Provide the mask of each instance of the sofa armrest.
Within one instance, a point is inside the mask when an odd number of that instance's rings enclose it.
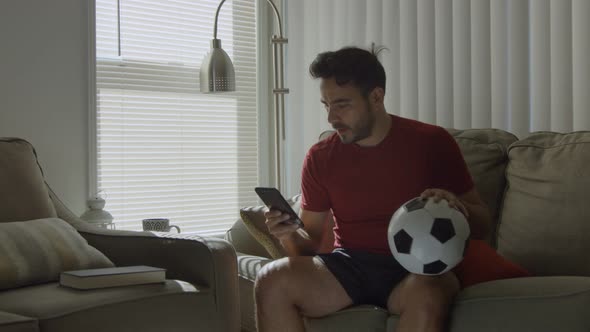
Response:
[[[50,197],[54,204],[58,217],[68,222],[94,247],[103,253],[118,266],[137,265],[150,265],[167,269],[167,277],[214,288],[219,278],[237,278],[237,269],[236,254],[231,244],[224,240],[211,237],[189,236],[181,234],[142,232],[102,229],[87,223],[82,220],[68,209],[54,192],[48,187]]]
[[[82,236],[93,246],[110,258],[117,266],[136,265],[149,265],[167,269],[167,278],[183,280],[193,284],[208,287],[215,297],[216,308],[218,312],[223,312],[226,317],[237,317],[228,321],[240,322],[239,302],[237,260],[236,252],[228,241],[218,238],[177,234],[122,231],[99,229],[93,226],[75,225]]]
[[[222,239],[210,237],[203,237],[192,235],[111,230],[101,229],[91,226],[74,225],[89,244],[105,254],[116,266],[143,265],[155,266],[167,269],[167,279],[178,279],[195,284],[213,288],[218,278],[225,276],[233,276],[237,273],[236,254],[230,243]]]

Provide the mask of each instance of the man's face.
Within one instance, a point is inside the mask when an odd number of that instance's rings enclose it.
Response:
[[[333,78],[328,79],[321,79],[320,89],[321,97],[321,101],[325,108],[328,115],[328,121],[337,132],[342,142],[346,144],[358,142],[370,136],[372,133],[375,120],[374,106],[370,103],[368,99],[362,96],[360,89],[349,83],[344,85],[339,86]]]

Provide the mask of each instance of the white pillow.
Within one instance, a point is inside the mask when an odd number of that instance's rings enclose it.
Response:
[[[5,289],[34,284],[49,282],[58,280],[60,272],[71,270],[110,267],[115,266],[107,257],[95,248],[89,245],[85,239],[77,232],[75,228],[65,221],[58,218],[46,218],[27,221],[0,223],[0,289]]]

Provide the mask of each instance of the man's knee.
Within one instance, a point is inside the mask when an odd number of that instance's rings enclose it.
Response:
[[[456,277],[452,274],[433,277],[431,276],[411,275],[407,276],[408,280],[404,280],[404,300],[400,305],[399,311],[403,312],[409,310],[426,314],[431,316],[436,315],[446,315],[449,307],[454,297],[459,292],[459,284]]]
[[[272,297],[277,295],[284,294],[288,280],[289,273],[285,273],[288,266],[288,262],[287,258],[282,258],[269,263],[261,268],[256,277],[254,287],[256,299],[261,300],[268,297]]]
[[[459,290],[459,285],[454,275],[444,275],[435,277],[427,276],[414,276],[416,277],[414,289],[416,295],[413,299],[411,304],[416,307],[432,314],[439,313],[443,313],[447,311],[454,297]]]

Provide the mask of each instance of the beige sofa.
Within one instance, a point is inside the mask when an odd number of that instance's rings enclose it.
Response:
[[[489,129],[455,130],[450,129],[451,133],[459,144],[480,193],[492,212],[497,227],[489,241],[501,255],[529,270],[535,277],[495,280],[477,284],[463,289],[455,300],[450,319],[450,332],[494,331],[515,332],[529,331],[546,332],[564,331],[573,332],[590,331],[590,260],[587,256],[590,250],[590,131],[562,134],[546,132],[535,133],[521,140],[506,131]],[[277,255],[269,249],[270,242],[255,239],[245,226],[242,220],[238,220],[227,234],[227,239],[231,241],[238,252],[240,300],[242,325],[242,331],[254,331],[253,282],[259,269]],[[319,319],[306,319],[307,331],[394,331],[398,317],[376,307],[358,305]]]
[[[59,286],[55,281],[25,285],[8,289],[0,287],[0,331],[30,332],[102,331],[106,332],[123,331],[239,331],[239,315],[236,254],[231,245],[223,239],[144,232],[119,231],[102,229],[85,223],[71,213],[45,183],[33,149],[26,141],[8,138],[0,138],[0,227],[0,237],[5,235],[7,227],[17,221],[34,219],[33,223],[42,217],[54,217],[53,221],[73,226],[79,235],[117,266],[138,265],[149,265],[168,269],[166,283],[108,288],[82,291]],[[11,274],[25,276],[27,271],[6,271],[6,262],[0,262],[0,285],[6,285]],[[0,246],[0,257],[11,257],[5,241]],[[28,231],[22,224],[12,230]],[[55,240],[48,248],[60,247]],[[24,264],[22,257],[13,264]],[[41,208],[43,199],[49,203]],[[38,275],[47,272],[39,268]],[[10,217],[16,213],[22,218]],[[27,274],[34,270],[32,265]]]

